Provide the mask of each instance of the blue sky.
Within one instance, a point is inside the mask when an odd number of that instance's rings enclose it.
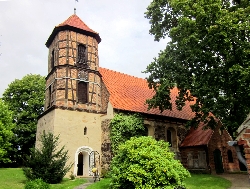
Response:
[[[141,73],[146,67],[158,54],[160,50],[165,48],[168,40],[166,39],[156,43],[153,36],[149,34],[150,25],[148,20],[143,15],[151,1],[147,0],[79,0],[77,2],[70,0],[0,0],[0,79],[1,83],[0,88],[0,96],[12,81],[16,79],[20,79],[27,74],[31,73],[46,76],[47,72],[48,50],[44,44],[55,26],[61,23],[74,13],[74,7],[76,7],[76,14],[92,29],[100,34],[102,41],[99,45],[100,66],[103,67],[135,76],[145,78],[145,74]]]

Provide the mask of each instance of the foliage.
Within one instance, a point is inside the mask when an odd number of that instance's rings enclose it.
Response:
[[[9,155],[13,163],[20,165],[22,164],[22,159],[25,155],[29,155],[30,148],[34,147],[37,121],[38,116],[43,112],[44,100],[45,78],[39,75],[35,75],[29,74],[22,78],[21,80],[17,79],[11,83],[10,83],[8,87],[3,94],[3,98],[4,102],[8,105],[10,110],[13,111],[13,122],[17,125],[13,130],[14,134],[15,134],[11,142],[13,145],[12,151],[9,151]]]
[[[7,105],[5,105],[3,101],[0,98],[0,162],[1,162],[5,163],[10,161],[8,155],[7,157],[7,153],[12,144],[10,143],[12,136],[13,138],[13,134],[12,130],[14,127],[12,116],[12,112],[8,109]]]
[[[250,45],[249,41],[250,25],[250,0],[233,1],[227,0],[202,0],[198,1],[194,0],[153,0],[147,8],[146,18],[150,19],[151,26],[150,33],[155,36],[155,40],[159,40],[166,37],[170,37],[171,41],[167,44],[166,49],[160,52],[158,57],[147,67],[145,72],[150,74],[147,79],[150,87],[154,89],[156,92],[152,99],[147,100],[149,107],[159,107],[160,110],[171,109],[172,105],[170,95],[170,89],[176,86],[180,89],[176,103],[177,108],[180,109],[185,105],[185,101],[196,99],[195,103],[192,108],[196,115],[192,123],[196,125],[201,121],[210,122],[209,111],[223,122],[224,126],[228,127],[230,134],[232,134],[244,120],[250,111],[250,103],[249,99],[250,95]],[[209,127],[213,128],[214,124],[210,124]]]
[[[75,180],[75,175],[73,173],[72,171],[69,177],[70,177],[70,180]]]
[[[43,179],[34,179],[36,180],[28,181],[25,185],[25,189],[50,189],[50,185],[42,180]]]
[[[59,183],[61,182],[63,178],[69,170],[71,166],[72,165],[66,165],[66,163],[68,159],[68,154],[67,156],[68,151],[65,150],[65,146],[64,146],[59,149],[59,136],[55,136],[51,133],[46,134],[44,131],[43,133],[40,140],[41,144],[40,148],[35,148],[31,149],[31,154],[30,156],[26,156],[25,166],[23,169],[25,175],[28,180],[32,180],[40,178],[46,182],[52,184]]]
[[[142,117],[138,114],[127,114],[119,113],[114,116],[110,123],[111,132],[110,130],[110,137],[112,150],[115,154],[117,150],[119,145],[129,139],[133,136],[141,136],[143,135],[145,130]]]
[[[112,178],[110,186],[111,189],[121,189],[134,188],[138,189],[142,188],[167,189],[174,189],[175,187],[182,186],[185,178],[190,176],[189,172],[185,169],[179,161],[174,159],[174,153],[169,150],[168,143],[161,141],[157,141],[150,137],[144,137],[133,137],[129,140],[119,146],[118,152],[116,156],[112,159],[111,166],[111,172]]]

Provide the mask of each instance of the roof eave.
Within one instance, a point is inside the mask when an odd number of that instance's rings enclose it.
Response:
[[[53,41],[56,35],[61,31],[69,30],[71,31],[75,31],[75,32],[83,34],[89,36],[94,37],[97,41],[99,44],[101,41],[101,39],[98,33],[94,33],[89,31],[83,30],[82,29],[67,25],[63,26],[55,27],[48,39],[46,43],[45,44],[48,49],[49,47]]]

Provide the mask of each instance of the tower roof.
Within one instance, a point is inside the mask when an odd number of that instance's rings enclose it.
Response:
[[[98,33],[91,29],[75,14],[73,14],[66,20],[60,24],[55,27],[48,39],[46,43],[46,46],[49,47],[57,33],[61,31],[68,30],[74,31],[82,34],[94,37],[97,41],[99,44],[101,41],[101,37],[100,39],[99,33]]]

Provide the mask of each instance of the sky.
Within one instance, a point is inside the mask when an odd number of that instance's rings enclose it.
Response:
[[[162,50],[166,47],[168,39],[164,39],[159,42],[154,41],[154,37],[149,34],[150,25],[144,14],[148,5],[150,4],[151,0],[78,0],[78,3],[74,0],[0,0],[0,97],[9,84],[16,79],[20,79],[28,74],[39,74],[43,76],[47,76],[48,54],[48,50],[45,43],[56,25],[61,23],[74,13],[74,7],[76,7],[76,13],[90,28],[99,33],[102,40],[99,46],[99,63],[101,67],[121,72],[138,77],[144,78],[148,75],[142,73],[158,54]]]

